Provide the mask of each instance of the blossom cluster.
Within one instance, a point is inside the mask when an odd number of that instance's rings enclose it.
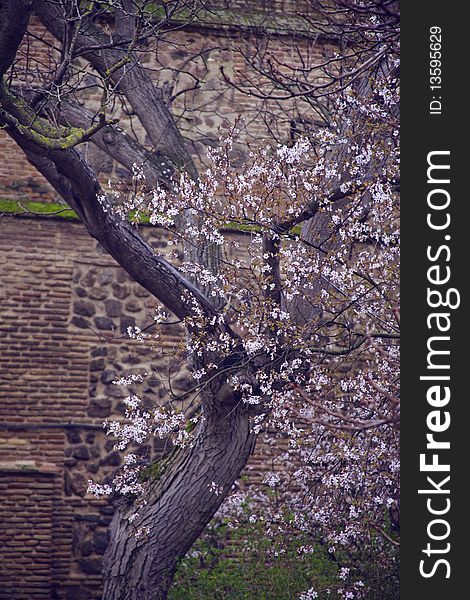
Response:
[[[218,257],[217,267],[185,259],[180,272],[208,291],[207,298],[221,303],[216,316],[208,315],[189,291],[182,299],[192,309],[185,321],[187,336],[179,354],[191,365],[195,399],[217,378],[228,385],[250,412],[253,432],[278,431],[287,441],[287,447],[273,456],[274,471],[266,475],[262,488],[282,491],[282,507],[273,508],[266,533],[299,531],[324,536],[332,551],[373,543],[380,548],[397,543],[390,515],[399,512],[398,449],[399,400],[398,381],[399,353],[399,256],[398,201],[398,140],[394,113],[398,95],[397,81],[377,85],[376,101],[364,101],[348,89],[336,102],[337,125],[316,131],[288,146],[267,146],[249,152],[243,170],[232,167],[235,129],[219,148],[209,152],[210,165],[197,182],[182,172],[174,181],[173,188],[147,190],[141,169],[135,168],[136,192],[128,199],[116,193],[112,207],[126,218],[130,213],[147,215],[151,223],[167,230],[175,245],[181,242]],[[118,450],[143,442],[151,436],[170,439],[177,447],[192,443],[187,416],[174,400],[145,411],[137,394],[127,396],[125,420],[107,423],[108,432],[116,438]],[[99,495],[112,490],[137,493],[140,485],[132,459],[109,487],[90,484],[90,490]],[[361,597],[360,578],[334,590],[344,598]],[[161,332],[167,315],[160,311],[155,319],[156,333]],[[216,495],[224,494],[224,486],[215,479],[208,487]],[[237,514],[233,497],[226,505],[236,524]],[[146,344],[146,338],[140,330],[132,330],[132,336]],[[313,587],[301,596],[305,600],[318,597]],[[340,571],[341,581],[349,579],[349,566]],[[261,518],[254,507],[253,520]],[[251,497],[265,493],[249,491]]]

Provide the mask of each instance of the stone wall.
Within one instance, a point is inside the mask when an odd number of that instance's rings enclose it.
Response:
[[[90,237],[81,224],[59,220],[3,217],[0,221],[0,278],[2,285],[0,338],[0,386],[1,408],[0,447],[1,479],[4,486],[0,522],[16,524],[5,532],[7,543],[3,545],[2,564],[17,563],[17,554],[23,552],[25,567],[37,558],[41,566],[41,554],[46,544],[51,555],[49,563],[40,569],[41,577],[34,569],[26,578],[21,570],[6,569],[0,598],[44,598],[46,578],[54,593],[53,598],[99,598],[101,558],[106,546],[106,529],[112,510],[106,501],[100,503],[85,494],[89,477],[101,481],[120,464],[121,457],[113,448],[114,442],[105,435],[102,421],[112,414],[122,414],[122,390],[112,384],[112,380],[141,368],[149,369],[158,358],[137,342],[127,339],[127,326],[148,324],[153,304],[147,292],[129,279]],[[148,403],[153,405],[163,393],[160,381],[150,379],[143,391]],[[171,325],[160,349],[170,349],[181,341],[181,330]],[[62,532],[62,547],[52,541],[48,527],[56,520]],[[147,227],[149,241],[158,248],[165,243],[161,232]],[[184,368],[174,384],[183,388],[187,383]],[[142,449],[150,460],[158,450],[158,443],[155,448]],[[12,530],[19,522],[18,535],[11,541]],[[29,520],[30,503],[38,504]],[[33,542],[40,538],[38,548]]]
[[[56,218],[32,218],[4,216],[0,219],[0,277],[1,283],[0,326],[0,481],[2,500],[0,505],[1,575],[0,600],[38,600],[48,598],[60,600],[91,600],[100,597],[101,559],[107,544],[107,527],[113,511],[107,500],[98,500],[85,492],[89,478],[102,482],[121,464],[121,457],[103,429],[103,421],[110,416],[123,414],[122,389],[111,382],[118,377],[140,371],[156,371],[140,391],[150,407],[166,395],[165,369],[173,367],[173,392],[185,392],[191,384],[185,365],[170,365],[175,348],[183,340],[180,325],[169,325],[158,347],[151,349],[125,335],[128,326],[144,327],[152,321],[153,299],[104,253],[80,223]],[[165,237],[161,230],[145,226],[144,235],[159,252],[165,252]],[[250,467],[254,477],[262,477],[262,456],[269,456],[269,447],[261,445]],[[150,460],[159,455],[161,442],[155,439],[153,445],[138,449],[143,459]]]

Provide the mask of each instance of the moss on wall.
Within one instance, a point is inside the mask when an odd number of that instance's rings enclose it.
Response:
[[[77,214],[65,204],[27,201],[23,201],[0,198],[0,217],[3,215],[9,215],[17,217],[39,218],[43,217],[76,221],[80,220]],[[260,227],[255,225],[245,225],[235,222],[228,222],[221,230],[239,233],[250,233],[262,231]],[[139,214],[139,224],[149,224],[148,216]],[[295,235],[300,235],[300,227],[294,227],[290,232]],[[134,219],[135,213],[134,210],[130,215],[130,219]]]
[[[6,199],[0,198],[0,215],[7,214],[19,217],[42,217],[44,216],[70,220],[79,220],[78,215],[65,204],[25,201]]]

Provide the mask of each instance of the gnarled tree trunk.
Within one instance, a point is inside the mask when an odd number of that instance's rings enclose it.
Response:
[[[121,507],[116,511],[111,526],[111,540],[105,556],[104,569],[104,600],[164,600],[172,582],[178,560],[185,555],[215,513],[246,463],[253,448],[254,438],[250,433],[246,405],[222,411],[217,411],[202,422],[191,445],[178,451],[148,496],[148,502],[135,521],[129,523],[126,508]],[[134,535],[137,528],[148,528],[148,533],[139,538]]]

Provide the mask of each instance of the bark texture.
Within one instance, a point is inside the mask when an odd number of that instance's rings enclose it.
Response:
[[[6,72],[14,60],[18,47],[22,40],[29,21],[29,18],[32,10],[33,0],[0,0],[0,78]]]
[[[228,411],[217,411],[208,417],[199,430],[192,445],[179,451],[154,486],[155,486],[141,515],[130,525],[125,507],[118,508],[111,525],[111,542],[105,557],[104,572],[104,600],[165,600],[172,581],[179,557],[184,556],[216,511],[248,459],[255,440],[249,431],[248,417],[245,406],[239,406]],[[140,539],[135,537],[135,530],[142,527],[149,527],[149,533]],[[217,490],[212,489],[215,483]]]

